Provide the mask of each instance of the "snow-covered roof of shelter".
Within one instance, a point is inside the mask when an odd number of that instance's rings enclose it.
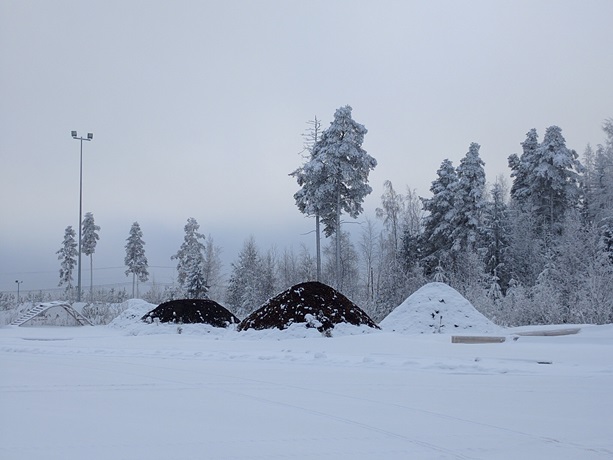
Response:
[[[483,315],[465,298],[456,290],[444,283],[434,282],[421,287],[391,312],[380,322],[380,326],[384,330],[410,334],[437,333],[449,334],[474,333],[495,333],[500,332],[501,328],[493,323]]]
[[[30,324],[39,319],[41,324],[48,323],[58,325],[73,325],[69,323],[77,325],[91,325],[91,322],[80,312],[73,308],[70,303],[63,301],[52,301],[54,302],[40,303],[36,304],[29,308],[20,312],[19,316],[10,325],[20,326]],[[59,309],[65,312],[64,318],[60,318],[56,313],[56,318],[51,320],[46,317],[45,313],[54,309]]]

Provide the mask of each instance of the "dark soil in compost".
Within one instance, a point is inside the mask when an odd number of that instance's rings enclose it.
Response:
[[[237,330],[241,331],[249,329],[259,330],[276,328],[282,330],[287,328],[294,323],[306,323],[306,326],[316,328],[323,333],[332,330],[335,324],[346,323],[358,326],[363,325],[379,329],[376,323],[360,308],[338,291],[320,282],[306,282],[294,286],[267,301],[262,307],[252,313],[238,325]]]
[[[214,301],[206,299],[182,299],[180,300],[174,300],[163,303],[142,317],[142,321],[152,322],[156,319],[163,323],[175,323],[179,324],[202,323],[225,328],[232,324],[238,324],[240,321],[237,317],[224,307]]]

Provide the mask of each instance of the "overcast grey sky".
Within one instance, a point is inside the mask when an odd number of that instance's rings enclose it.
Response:
[[[374,191],[365,203],[365,215],[373,215],[387,178],[399,192],[409,186],[425,197],[442,159],[450,158],[456,166],[472,142],[479,142],[489,182],[501,173],[508,175],[507,156],[518,151],[528,129],[536,128],[541,136],[549,125],[560,125],[569,147],[583,153],[587,143],[602,143],[601,121],[613,115],[613,1],[366,1],[352,0],[266,1],[61,1],[0,0],[0,156],[2,167],[0,186],[0,291],[15,290],[15,279],[23,280],[22,290],[56,287],[59,276],[57,255],[67,225],[78,226],[79,143],[70,138],[70,131],[94,132],[94,140],[83,145],[83,213],[91,210],[102,229],[94,258],[96,283],[127,282],[121,270],[125,244],[132,221],[141,223],[150,266],[174,266],[169,257],[180,247],[187,218],[193,216],[223,250],[225,261],[233,260],[246,238],[253,234],[260,248],[311,245],[313,221],[299,214],[292,196],[298,187],[288,174],[302,163],[300,153],[307,121],[316,115],[327,128],[337,107],[352,105],[354,119],[368,128],[363,147],[379,162],[369,179]],[[173,270],[152,269],[159,282],[167,282]]]

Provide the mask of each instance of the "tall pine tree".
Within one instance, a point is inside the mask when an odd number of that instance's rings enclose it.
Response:
[[[373,190],[368,184],[368,178],[370,171],[376,167],[377,162],[361,147],[367,130],[364,126],[354,121],[351,116],[352,108],[347,105],[336,110],[333,120],[330,125],[322,134],[320,139],[315,145],[313,151],[314,171],[317,171],[318,184],[316,196],[319,203],[320,214],[326,235],[339,234],[336,239],[335,274],[337,287],[340,282],[341,258],[341,216],[343,212],[347,213],[350,217],[355,218],[363,211],[362,205],[364,198]]]
[[[60,280],[58,286],[66,285],[66,292],[70,291],[72,288],[72,275],[73,271],[76,266],[78,253],[77,247],[77,243],[75,239],[76,234],[72,226],[68,226],[65,230],[64,238],[60,249],[55,253],[58,254],[58,258],[61,262],[61,267],[59,272],[60,276]]]
[[[322,162],[316,158],[314,148],[319,140],[321,133],[321,122],[314,116],[314,120],[309,122],[310,127],[305,136],[305,149],[308,153],[308,161],[302,166],[289,175],[295,177],[301,189],[294,194],[295,202],[301,213],[315,217],[316,225],[315,233],[316,235],[316,280],[320,282],[321,276],[321,238],[320,223],[322,198],[319,196],[322,185],[325,181],[327,172]]]
[[[95,224],[93,213],[87,212],[84,217],[82,224],[82,241],[81,250],[83,254],[90,257],[90,302],[93,302],[93,257],[99,236],[97,232],[100,230],[100,226]]]
[[[144,282],[148,280],[148,262],[144,248],[145,243],[142,238],[143,236],[140,226],[138,222],[134,222],[131,227],[129,236],[125,247],[126,253],[124,264],[128,267],[125,272],[126,276],[132,273],[132,297],[138,296],[138,281]]]

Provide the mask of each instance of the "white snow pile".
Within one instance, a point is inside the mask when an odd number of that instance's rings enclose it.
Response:
[[[380,326],[383,330],[409,334],[439,333],[443,334],[466,333],[500,333],[502,329],[476,310],[474,306],[456,290],[444,283],[434,282],[426,285],[417,290],[380,322]]]
[[[135,325],[141,322],[141,318],[150,311],[157,307],[157,305],[149,303],[143,300],[137,299],[130,299],[119,305],[123,310],[114,320],[109,323],[109,326],[120,328],[127,328]]]

